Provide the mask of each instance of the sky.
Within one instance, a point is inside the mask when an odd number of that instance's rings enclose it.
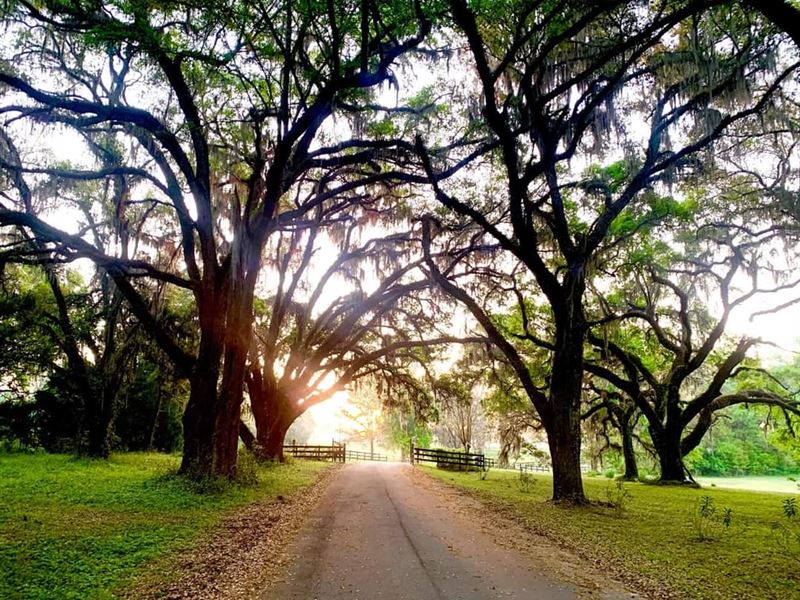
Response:
[[[764,345],[756,351],[769,364],[792,359],[799,347],[798,340],[800,317],[800,304],[791,306],[779,312],[752,317],[752,314],[793,299],[800,294],[799,290],[754,299],[738,309],[731,316],[728,332],[732,336],[744,335],[761,338],[772,345]],[[340,437],[340,431],[347,421],[340,414],[348,405],[348,392],[340,392],[327,402],[312,408],[310,412],[316,425],[313,440],[323,442]],[[42,137],[34,134],[29,140],[31,146],[47,149],[56,160],[82,161],[82,156],[74,150],[80,143],[77,137],[64,131],[60,136]],[[422,65],[408,73],[403,73],[401,80],[411,82],[410,87],[414,89],[439,83],[436,74]],[[73,232],[77,230],[77,214],[71,211],[65,211],[53,217],[62,228]],[[386,86],[380,96],[380,102],[387,106],[393,105],[408,92]],[[83,261],[77,265],[85,274],[91,273],[91,265]]]

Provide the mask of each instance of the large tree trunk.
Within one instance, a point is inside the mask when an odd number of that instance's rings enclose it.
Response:
[[[680,429],[673,427],[667,427],[660,429],[651,427],[650,432],[659,461],[660,471],[660,481],[666,483],[682,483],[686,481],[686,470],[683,462],[683,458],[680,441],[681,433]]]
[[[288,398],[277,389],[275,379],[258,376],[248,381],[251,407],[256,426],[256,455],[260,458],[276,461],[284,461],[283,448],[285,436],[290,426],[303,411],[294,410]]]
[[[586,498],[583,487],[581,473],[581,403],[582,391],[584,327],[582,313],[582,280],[579,272],[575,279],[565,283],[570,292],[565,306],[553,309],[556,325],[555,350],[553,355],[548,414],[541,416],[548,437],[553,469],[553,500],[574,503],[586,503]]]
[[[554,401],[549,415],[543,422],[547,435],[553,470],[553,500],[574,503],[586,503],[581,474],[581,415],[578,404],[567,395],[572,391],[556,385],[555,370],[552,392]]]
[[[271,426],[268,434],[262,445],[262,451],[264,459],[280,462],[284,461],[283,445],[286,433],[291,423],[285,420],[277,419],[271,421]]]
[[[240,404],[236,404],[236,390],[226,393],[217,394],[217,378],[213,374],[198,374],[193,378],[189,400],[183,417],[184,435],[183,457],[180,472],[188,476],[198,478],[210,476],[232,478],[236,475],[240,412]],[[238,394],[241,399],[241,386]]]
[[[215,367],[208,369],[198,369],[191,380],[189,399],[182,418],[184,433],[183,453],[180,472],[190,477],[201,477],[221,474],[215,469],[214,450],[215,409],[217,390],[217,371]]]
[[[581,503],[586,501],[582,483],[580,458],[581,444],[580,412],[567,406],[554,407],[554,414],[546,422],[545,427],[547,434],[552,463],[553,475],[553,500],[562,502]]]
[[[636,421],[630,416],[624,415],[621,419],[621,427],[622,445],[625,471],[624,475],[624,479],[629,481],[638,480],[639,477],[633,441],[633,429]]]
[[[260,265],[260,257],[264,232],[252,238],[247,234],[235,240],[228,272],[205,282],[198,302],[201,332],[201,339],[197,365],[191,381],[190,397],[184,415],[184,454],[180,472],[196,477],[212,476],[235,477],[238,449],[240,411],[244,393],[244,379],[252,332],[254,288]]]
[[[113,426],[116,410],[115,410],[117,391],[109,389],[109,385],[105,385],[102,393],[96,397],[88,400],[92,407],[87,416],[87,445],[86,452],[91,457],[107,459],[110,455]]]
[[[293,413],[285,399],[270,403],[266,418],[257,429],[257,436],[263,459],[282,462],[284,460],[283,447],[286,433],[298,415]]]

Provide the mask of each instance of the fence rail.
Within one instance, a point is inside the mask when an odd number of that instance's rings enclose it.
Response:
[[[516,469],[522,472],[548,472],[550,471],[549,467],[536,463],[516,463]]]
[[[368,452],[354,451],[346,450],[346,458],[348,461],[352,460],[359,461],[368,461],[387,462],[388,460],[387,456],[380,454]]]
[[[334,462],[345,462],[347,455],[346,446],[343,444],[334,444],[329,446],[323,445],[283,445],[284,452],[289,454],[293,457],[312,460],[330,460]]]
[[[482,469],[486,469],[486,459],[484,455],[480,454],[467,453],[437,449],[422,448],[412,447],[411,457],[412,463],[425,462],[434,462],[439,466],[461,467],[465,468],[474,467]]]
[[[345,444],[334,443],[331,445],[304,445],[292,444],[283,446],[284,453],[290,454],[293,457],[312,460],[331,460],[335,462],[358,461],[368,461],[387,462],[389,457],[381,454],[366,452],[347,450]]]

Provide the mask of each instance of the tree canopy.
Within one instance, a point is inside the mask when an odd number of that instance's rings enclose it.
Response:
[[[749,351],[759,340],[726,338],[731,310],[754,297],[794,290],[797,226],[798,30],[782,16],[799,12],[785,2],[478,0],[220,2],[45,2],[4,2],[0,53],[0,257],[5,293],[0,329],[12,343],[32,339],[15,362],[0,363],[2,386],[19,398],[61,370],[69,371],[89,454],[108,455],[118,410],[149,389],[158,396],[146,421],[150,448],[164,407],[182,408],[184,474],[235,476],[239,436],[278,459],[287,428],[309,407],[359,380],[379,382],[397,439],[416,436],[438,388],[452,410],[481,388],[490,399],[475,408],[503,413],[507,451],[526,429],[541,427],[548,437],[556,500],[582,503],[581,460],[582,423],[602,409],[627,442],[643,414],[665,479],[683,479],[683,457],[699,444],[718,411],[733,404],[758,402],[796,413],[792,389],[752,380],[734,390],[731,379],[760,371]],[[477,376],[439,374],[453,344],[479,344],[485,351]],[[255,435],[241,420],[246,406],[256,419]],[[792,309],[794,298],[777,301],[763,310]]]

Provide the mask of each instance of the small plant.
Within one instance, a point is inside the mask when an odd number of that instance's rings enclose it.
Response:
[[[797,515],[797,508],[796,499],[792,497],[793,498],[787,498],[782,501],[782,508],[784,516],[789,519],[794,519]]]
[[[800,563],[800,519],[798,516],[798,510],[796,498],[785,498],[782,502],[783,522],[774,523],[772,528],[777,542],[783,553],[793,558],[798,563]]]
[[[692,516],[692,523],[697,541],[712,541],[718,538],[724,534],[730,533],[733,520],[733,516],[732,509],[725,507],[720,510],[715,504],[712,497],[704,495],[698,501]]]
[[[607,478],[609,479],[613,479],[616,475],[616,470],[612,468],[609,468],[604,471],[603,475]]]
[[[483,467],[479,472],[479,477],[481,481],[485,481],[487,479],[489,472],[489,467]]]
[[[258,461],[254,454],[246,449],[242,449],[238,454],[237,468],[235,481],[240,485],[247,487],[253,487],[257,486],[259,482],[258,471]]]
[[[622,480],[617,480],[614,486],[607,487],[606,494],[608,501],[614,511],[614,516],[617,518],[622,518],[627,510],[629,503],[633,496],[624,484]]]
[[[520,471],[518,475],[517,482],[517,486],[520,491],[524,493],[529,493],[535,488],[536,480],[531,473],[524,471]]]

